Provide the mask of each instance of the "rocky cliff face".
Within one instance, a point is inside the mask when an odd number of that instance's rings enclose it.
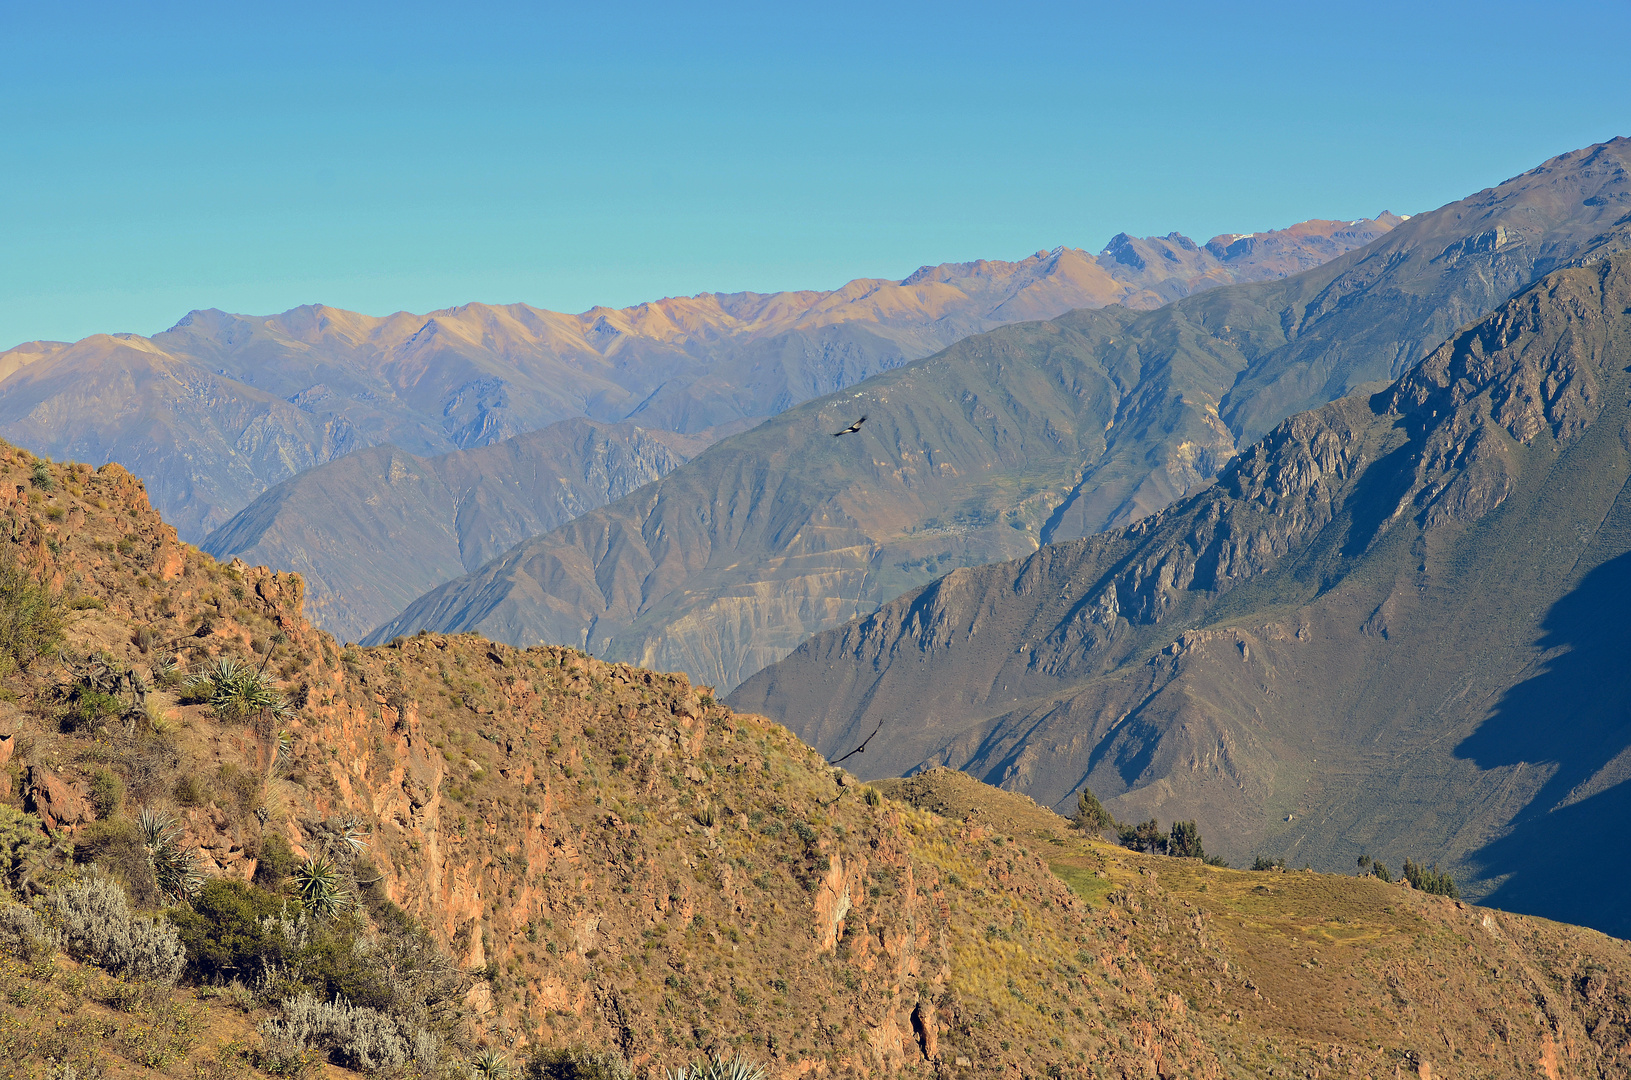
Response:
[[[679,466],[700,440],[665,432],[650,432],[631,424],[609,425],[577,418],[480,448],[425,459],[387,445],[361,450],[311,469],[267,491],[203,541],[202,548],[223,561],[233,558],[299,572],[306,583],[306,611],[315,624],[342,640],[357,640],[437,584],[476,568],[515,545],[644,486]]]
[[[1618,249],[1631,233],[1620,207],[1631,194],[1623,140],[1560,158],[1536,171],[1398,226],[1372,245],[1293,278],[1215,289],[1142,315],[1120,307],[1071,313],[1047,323],[1013,326],[961,341],[943,353],[794,409],[717,446],[653,486],[517,548],[484,568],[426,594],[370,641],[420,629],[473,630],[517,643],[569,642],[604,656],[681,671],[728,689],[804,641],[957,567],[1022,556],[1038,547],[1135,521],[1206,485],[1254,435],[1260,392],[1274,422],[1418,360],[1455,328],[1446,313],[1487,312],[1540,271],[1567,259]],[[1502,245],[1463,244],[1505,221]],[[854,436],[830,437],[864,414],[867,424]]]
[[[0,433],[55,457],[120,462],[145,479],[157,503],[189,540],[198,541],[274,484],[357,449],[386,444],[421,457],[483,446],[577,416],[695,434],[729,428],[847,386],[995,325],[1117,303],[1150,308],[1174,296],[1275,272],[1291,247],[1309,258],[1329,257],[1383,235],[1397,219],[1387,214],[1371,222],[1312,222],[1264,235],[1265,251],[1218,257],[1184,239],[1190,256],[1182,265],[1158,259],[1147,273],[1067,247],[1014,262],[986,261],[923,268],[902,282],[861,278],[833,291],[708,294],[570,315],[519,305],[467,305],[423,315],[397,313],[380,319],[315,304],[264,318],[197,310],[152,339],[131,334],[97,335],[76,343],[32,342],[0,354]]]
[[[0,759],[10,781],[2,797],[42,812],[59,841],[88,836],[98,816],[152,808],[175,813],[206,874],[251,878],[280,838],[295,854],[337,858],[350,879],[401,904],[476,978],[464,1004],[471,1039],[516,1063],[544,1048],[605,1052],[645,1079],[703,1052],[744,1054],[776,1077],[1058,1075],[1221,1077],[1293,1069],[1359,1077],[1402,1063],[1499,1071],[1621,1068],[1631,1014],[1631,956],[1620,942],[1363,880],[1231,871],[1106,847],[1032,804],[964,780],[950,798],[936,776],[882,799],[772,722],[728,710],[690,681],[553,648],[516,649],[470,636],[417,636],[385,649],[344,649],[302,619],[300,577],[213,559],[183,545],[150,508],[140,482],[116,466],[49,465],[8,446],[0,454],[0,540],[5,556],[69,600],[62,659],[47,654],[5,673]],[[163,672],[176,653],[190,666],[230,658],[271,671],[295,710],[287,720],[224,720],[207,705],[182,703]],[[118,678],[120,711],[74,720],[56,688],[88,664]],[[123,782],[124,803],[109,797],[104,772]],[[33,1022],[4,1013],[10,1033]]]
[[[1506,903],[1623,932],[1623,918],[1587,890],[1572,895],[1528,868],[1514,845],[1531,835],[1555,852],[1562,823],[1546,812],[1590,791],[1601,807],[1615,800],[1620,729],[1600,704],[1538,700],[1528,686],[1550,684],[1559,646],[1610,631],[1590,627],[1593,581],[1613,579],[1628,548],[1620,494],[1628,469],[1622,430],[1631,342],[1631,276],[1624,256],[1555,274],[1451,339],[1387,391],[1291,418],[1229,466],[1214,487],[1123,530],[1042,550],[1022,562],[956,572],[866,618],[816,638],[733,694],[734,705],[787,719],[819,748],[835,751],[884,723],[866,758],[872,776],[944,762],[1064,806],[1085,781],[1124,816],[1198,817],[1236,859],[1266,850],[1340,867],[1366,848],[1400,857],[1412,849],[1485,879]],[[1617,666],[1579,671],[1585,652],[1568,666],[1584,679],[1617,681]],[[1519,725],[1550,725],[1557,746],[1518,733]],[[1536,765],[1562,751],[1568,763],[1558,775]]]

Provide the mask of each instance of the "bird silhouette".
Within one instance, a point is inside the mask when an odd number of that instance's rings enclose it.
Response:
[[[835,438],[846,434],[857,433],[868,418],[864,415],[848,427],[840,432],[832,433]]]

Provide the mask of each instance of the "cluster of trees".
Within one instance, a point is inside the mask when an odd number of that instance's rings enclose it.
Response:
[[[1419,891],[1459,899],[1459,891],[1451,875],[1438,869],[1436,863],[1428,866],[1414,862],[1406,857],[1401,878]],[[1395,879],[1386,864],[1361,853],[1357,863],[1362,876],[1367,875],[1373,876],[1384,882],[1391,882]]]
[[[1170,831],[1163,831],[1155,818],[1136,824],[1118,822],[1089,789],[1084,787],[1079,795],[1077,815],[1074,820],[1076,827],[1094,835],[1115,831],[1120,844],[1132,850],[1175,857],[1200,859],[1211,865],[1226,866],[1226,862],[1219,857],[1206,855],[1198,826],[1194,821],[1173,822]]]

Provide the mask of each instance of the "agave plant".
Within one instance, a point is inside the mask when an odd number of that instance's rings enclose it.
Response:
[[[470,1073],[482,1080],[503,1080],[510,1075],[511,1070],[507,1059],[496,1050],[486,1049],[469,1062]]]
[[[726,1058],[713,1057],[707,1060],[699,1060],[675,1070],[664,1072],[664,1080],[764,1080],[766,1072],[763,1067],[737,1055]]]
[[[307,858],[295,871],[293,876],[298,898],[305,910],[318,917],[327,918],[340,915],[352,906],[353,899],[343,884],[343,877],[334,863],[324,857]]]
[[[338,822],[339,840],[352,855],[359,854],[366,849],[368,832],[366,823],[354,815],[348,815]]]
[[[164,896],[177,902],[189,899],[201,888],[203,880],[197,868],[197,856],[193,849],[182,844],[176,822],[168,814],[144,808],[139,813],[137,825],[160,891]]]
[[[265,712],[280,721],[292,715],[293,709],[270,677],[260,670],[229,657],[222,657],[214,660],[192,678],[188,686],[189,695],[210,705],[223,720],[242,720]]]

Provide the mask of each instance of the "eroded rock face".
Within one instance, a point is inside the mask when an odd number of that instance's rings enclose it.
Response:
[[[26,809],[38,815],[48,831],[54,836],[71,835],[80,826],[95,820],[95,813],[84,793],[75,786],[40,765],[32,765],[28,768]]]

